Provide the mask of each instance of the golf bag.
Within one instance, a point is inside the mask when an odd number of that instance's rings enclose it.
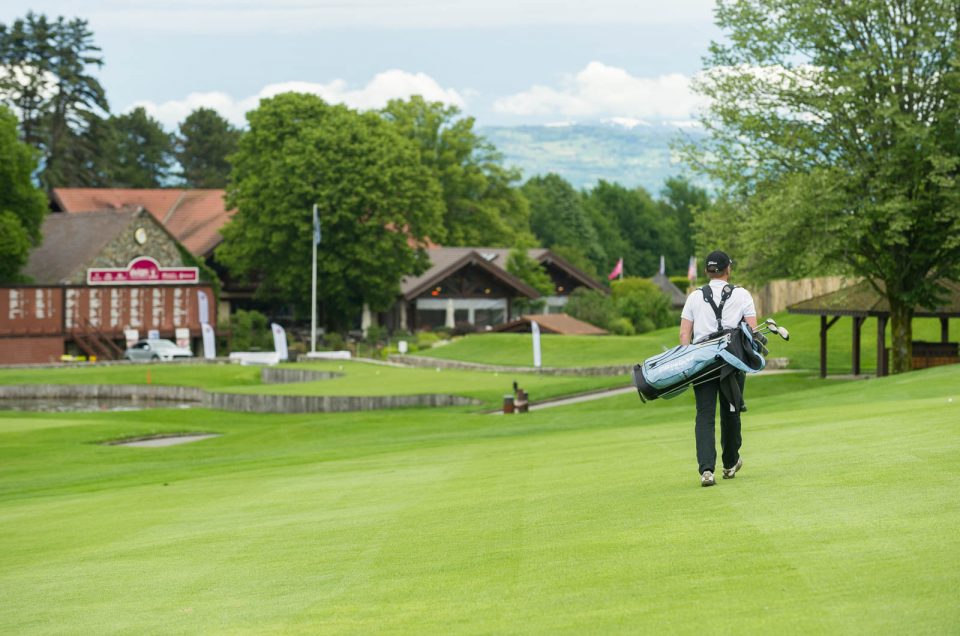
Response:
[[[653,400],[659,398],[670,399],[685,391],[691,385],[718,378],[725,365],[746,373],[757,373],[765,367],[766,363],[763,353],[763,345],[754,338],[754,334],[746,323],[742,323],[737,327],[722,331],[717,336],[701,342],[689,345],[680,345],[634,366],[633,380],[642,401]]]

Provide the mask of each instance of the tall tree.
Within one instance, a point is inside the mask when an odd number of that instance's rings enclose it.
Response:
[[[666,256],[671,267],[676,268],[679,253],[683,250],[679,246],[679,234],[673,219],[664,215],[648,192],[642,188],[629,189],[619,184],[601,181],[585,195],[585,206],[596,221],[595,225],[601,230],[608,252],[617,251],[610,254],[611,260],[623,256],[625,273],[634,276],[651,276],[658,270],[660,254]]]
[[[198,108],[188,115],[180,124],[177,142],[176,157],[182,169],[182,177],[186,186],[196,188],[225,188],[230,171],[230,165],[227,158],[236,151],[241,132],[233,126],[213,109],[205,108]]]
[[[348,327],[366,302],[374,310],[386,310],[397,298],[401,276],[422,272],[427,265],[425,239],[442,233],[443,199],[434,175],[421,164],[417,147],[377,113],[359,113],[341,105],[330,105],[314,95],[287,93],[261,101],[258,108],[248,113],[249,130],[241,137],[228,190],[228,203],[239,210],[223,231],[225,240],[217,251],[217,259],[237,275],[260,275],[259,296],[286,300],[307,316],[310,310],[311,208],[316,203],[320,210],[322,241],[318,254],[318,295],[325,323],[332,327]]]
[[[543,245],[549,248],[559,247],[574,248],[583,254],[602,271],[610,267],[610,258],[598,238],[596,230],[585,210],[581,196],[570,183],[558,175],[552,173],[545,176],[536,176],[527,181],[522,187],[522,191],[530,203],[531,217],[531,227],[535,235]]]
[[[37,165],[37,151],[18,139],[17,120],[7,107],[0,106],[0,282],[14,282],[18,280],[18,272],[26,262],[31,248],[39,244],[41,238],[40,229],[47,210],[46,196],[33,183],[31,177]]]
[[[93,180],[92,165],[100,151],[91,130],[109,110],[102,84],[89,71],[90,67],[99,68],[103,63],[87,22],[79,19],[68,20],[62,16],[53,21],[31,12],[8,27],[0,24],[0,101],[12,107],[20,118],[22,139],[42,152],[41,182],[48,188],[58,185],[85,185]]]
[[[658,201],[658,206],[664,219],[672,219],[676,235],[673,248],[680,251],[668,257],[668,267],[675,271],[679,268],[685,269],[689,257],[697,253],[695,235],[694,215],[706,211],[710,204],[710,197],[706,190],[691,183],[685,177],[671,177],[666,180]]]
[[[148,115],[143,107],[137,107],[129,113],[110,117],[103,132],[101,175],[102,185],[113,187],[142,188],[154,188],[163,186],[171,173],[174,147],[172,135],[166,132],[158,121]]]
[[[820,0],[721,0],[715,13],[726,43],[714,43],[700,89],[712,104],[703,121],[712,138],[701,152],[689,151],[693,161],[721,184],[725,203],[701,218],[703,231],[736,243],[739,260],[753,272],[768,277],[842,270],[865,278],[888,300],[891,312],[894,373],[911,369],[913,307],[934,304],[941,292],[937,280],[960,276],[960,191],[957,179],[960,162],[960,32],[957,2],[862,0],[827,2]],[[744,240],[736,234],[763,227],[763,240]]]
[[[382,115],[405,136],[417,144],[422,162],[435,176],[443,191],[445,236],[431,238],[450,246],[511,246],[530,241],[529,210],[525,199],[514,186],[520,181],[519,171],[503,168],[501,154],[474,130],[474,118],[462,117],[459,108],[438,102],[428,102],[418,95],[406,100],[390,100]]]

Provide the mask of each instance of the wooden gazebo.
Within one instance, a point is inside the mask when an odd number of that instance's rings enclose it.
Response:
[[[852,317],[852,373],[859,376],[861,365],[861,329],[867,318],[877,317],[877,376],[887,375],[885,329],[890,316],[889,302],[867,282],[863,281],[845,288],[792,305],[787,308],[790,313],[820,315],[820,377],[827,377],[827,332],[842,316]],[[917,306],[914,312],[915,317],[939,318],[941,329],[940,343],[914,343],[914,359],[916,368],[918,355],[929,360],[923,366],[959,361],[956,343],[949,343],[949,318],[960,318],[960,281],[940,281],[948,292],[942,304],[932,309]]]

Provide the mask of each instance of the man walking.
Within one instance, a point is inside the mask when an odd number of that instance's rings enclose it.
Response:
[[[747,290],[729,284],[732,261],[723,251],[714,251],[707,256],[706,268],[709,284],[689,295],[682,311],[680,329],[680,344],[685,345],[702,340],[722,330],[736,327],[744,320],[753,331],[757,328],[756,312],[752,296]],[[694,385],[696,404],[695,432],[697,456],[702,486],[713,486],[716,459],[715,430],[716,407],[719,395],[723,472],[723,479],[732,479],[743,466],[739,453],[741,443],[741,425],[739,405],[733,406],[721,391],[720,378]],[[739,371],[736,379],[742,394],[745,376]]]

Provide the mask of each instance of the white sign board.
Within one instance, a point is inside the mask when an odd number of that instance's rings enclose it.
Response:
[[[182,328],[176,328],[175,333],[175,337],[177,346],[185,348],[190,348],[190,330],[187,328],[180,327]]]
[[[401,354],[406,354],[408,351],[408,342],[405,340],[400,340],[398,343],[398,352]]]
[[[155,329],[150,329],[152,330],[148,330],[148,333],[147,338],[150,339],[155,340],[160,338],[160,334],[159,330]]]
[[[136,329],[125,329],[124,334],[127,347],[129,348],[136,344],[139,339],[139,331]]]

